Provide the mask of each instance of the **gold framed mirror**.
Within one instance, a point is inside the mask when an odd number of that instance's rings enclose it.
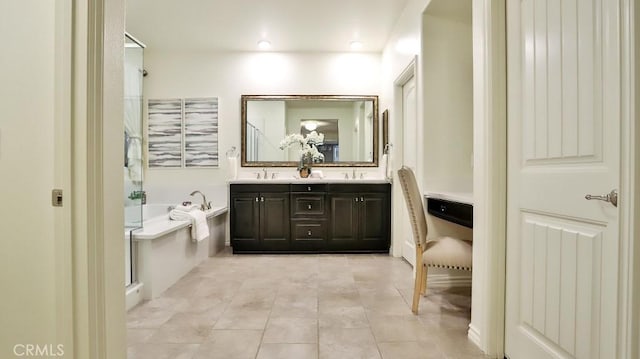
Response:
[[[322,155],[322,160],[314,162],[313,166],[328,167],[378,167],[378,136],[378,96],[310,95],[241,95],[241,167],[296,167],[301,163],[300,146],[281,149],[281,142],[288,135],[299,134],[303,138],[314,131],[323,137],[323,143],[313,145]]]

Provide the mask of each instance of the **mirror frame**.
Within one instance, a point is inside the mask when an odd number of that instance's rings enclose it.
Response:
[[[347,95],[241,95],[241,167],[298,167],[299,161],[247,161],[246,146],[247,114],[247,101],[254,101],[285,100],[311,100],[334,101],[373,101],[373,162],[344,161],[333,163],[314,163],[313,167],[378,167],[379,163],[379,122],[378,95],[355,96]]]

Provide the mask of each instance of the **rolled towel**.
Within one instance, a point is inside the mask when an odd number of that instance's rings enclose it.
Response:
[[[199,206],[195,204],[192,204],[188,205],[178,205],[175,207],[175,211],[176,210],[187,212],[190,212],[191,210],[198,209],[199,207]]]
[[[177,209],[173,209],[169,214],[169,216],[172,220],[189,221],[191,222],[191,237],[194,242],[198,242],[206,239],[209,235],[209,229],[206,214],[202,211],[198,209],[192,209],[189,211],[184,211]]]

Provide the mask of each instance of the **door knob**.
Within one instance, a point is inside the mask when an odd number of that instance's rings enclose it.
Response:
[[[618,195],[617,190],[613,189],[610,193],[603,195],[593,195],[589,194],[585,195],[585,199],[590,200],[599,200],[611,203],[614,207],[617,207],[618,201]]]

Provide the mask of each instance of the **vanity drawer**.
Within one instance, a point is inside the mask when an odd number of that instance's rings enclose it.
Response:
[[[429,214],[443,219],[469,228],[473,228],[473,206],[469,204],[457,202],[436,198],[427,198],[427,209]]]
[[[326,248],[327,226],[325,220],[310,221],[308,220],[291,220],[291,231],[292,239],[291,237],[292,249],[297,250],[323,250]]]
[[[326,213],[325,207],[326,199],[326,194],[316,194],[294,193],[291,196],[291,212],[292,217],[324,217]]]
[[[326,192],[327,186],[326,184],[319,184],[315,183],[317,184],[291,184],[291,192],[305,192],[309,193],[314,192]]]

